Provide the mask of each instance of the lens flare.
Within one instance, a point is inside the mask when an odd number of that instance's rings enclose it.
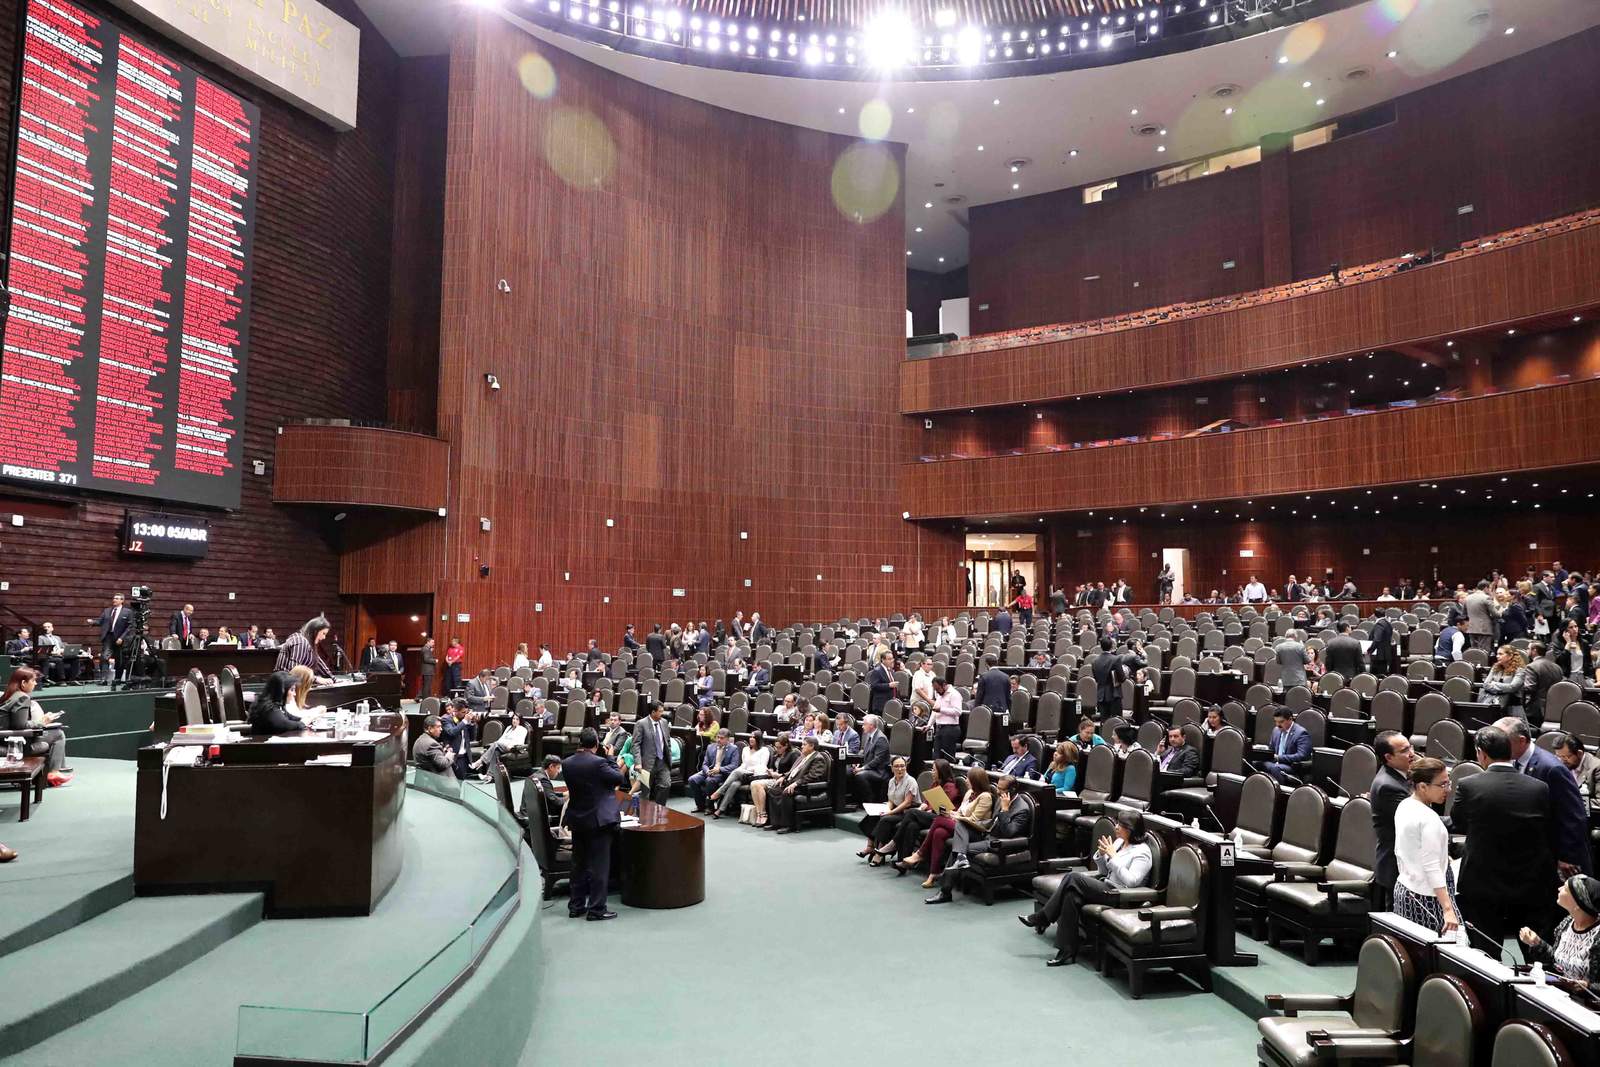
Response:
[[[1312,22],[1305,22],[1296,26],[1287,34],[1279,51],[1279,56],[1286,56],[1291,64],[1301,64],[1313,57],[1320,49],[1324,39],[1325,32],[1320,24]]]
[[[542,56],[536,53],[530,52],[523,55],[517,63],[517,71],[519,79],[525,90],[535,97],[542,100],[550,99],[555,93],[557,85],[557,77],[551,64]]]
[[[892,125],[892,112],[887,103],[881,100],[875,99],[863,106],[857,123],[862,136],[872,140],[881,140],[887,138]]]
[[[1380,0],[1375,6],[1377,14],[1395,24],[1402,22],[1413,13],[1417,6],[1417,0]]]
[[[613,172],[616,160],[616,147],[603,122],[587,110],[571,107],[557,107],[551,114],[545,127],[544,146],[546,160],[561,179],[578,190],[600,188]]]
[[[863,223],[873,221],[885,214],[897,201],[900,182],[898,167],[893,154],[881,144],[859,143],[847,148],[834,165],[831,182],[832,197],[836,206],[847,218]]]

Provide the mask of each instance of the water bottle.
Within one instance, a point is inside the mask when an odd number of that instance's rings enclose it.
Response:
[[[1233,833],[1233,839],[1236,851],[1242,851],[1245,846],[1244,834],[1241,827],[1236,827]]]
[[[1543,966],[1541,962],[1535,962],[1532,967],[1529,973],[1531,979],[1537,985],[1541,985],[1545,984],[1545,974]]]

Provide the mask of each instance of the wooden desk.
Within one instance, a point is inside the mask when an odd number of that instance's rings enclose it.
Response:
[[[397,711],[400,705],[402,677],[399,673],[385,673],[369,674],[364,681],[337,681],[316,686],[310,691],[311,705],[331,708],[366,699],[385,711]],[[153,717],[153,732],[158,740],[164,740],[177,732],[183,723],[174,695],[170,692],[154,698]]]
[[[1555,1034],[1578,1065],[1600,1063],[1600,1013],[1580,1002],[1565,990],[1551,986],[1518,985],[1515,992],[1514,1011],[1516,1016],[1544,1025]]]
[[[402,717],[380,717],[373,728],[393,731],[380,741],[277,741],[255,738],[219,746],[221,756],[207,767],[174,766],[167,770],[167,817],[161,818],[164,745],[140,749],[137,761],[134,879],[136,895],[264,890],[269,917],[369,915],[398,876],[404,858],[400,816],[405,797],[406,751]],[[332,753],[351,755],[351,766],[305,766],[305,760]]]
[[[0,762],[0,785],[20,788],[21,798],[19,822],[27,822],[31,814],[31,805],[42,804],[45,781],[46,759],[41,756],[26,756],[16,763]]]
[[[204,674],[217,674],[225,664],[235,666],[243,679],[261,679],[273,672],[278,656],[277,649],[243,649],[236,646],[217,646],[200,649],[181,649],[157,651],[163,665],[163,674],[169,678],[183,678],[192,669],[198,669]]]
[[[620,836],[622,901],[626,906],[649,909],[667,909],[691,906],[703,902],[705,895],[704,860],[704,820],[644,799],[639,799],[639,825],[623,827]]]

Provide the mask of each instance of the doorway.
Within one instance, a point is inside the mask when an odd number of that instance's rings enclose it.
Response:
[[[1165,603],[1182,603],[1188,591],[1187,585],[1190,560],[1190,553],[1188,549],[1178,548],[1163,548],[1162,553],[1163,565],[1171,567],[1173,574],[1173,586],[1171,594]],[[1152,595],[1158,593],[1159,589],[1152,589]]]
[[[1013,574],[1021,574],[1028,592],[1037,599],[1039,595],[1036,585],[1039,557],[1038,538],[1034,535],[986,533],[966,535],[965,566],[971,580],[965,606],[976,608],[996,609],[1010,602],[1012,598],[1010,582]]]

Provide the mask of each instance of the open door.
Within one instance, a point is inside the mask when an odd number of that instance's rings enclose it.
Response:
[[[1190,554],[1188,549],[1178,548],[1163,548],[1162,553],[1163,565],[1171,567],[1173,574],[1173,586],[1171,594],[1165,603],[1181,603],[1187,592],[1187,586]]]

